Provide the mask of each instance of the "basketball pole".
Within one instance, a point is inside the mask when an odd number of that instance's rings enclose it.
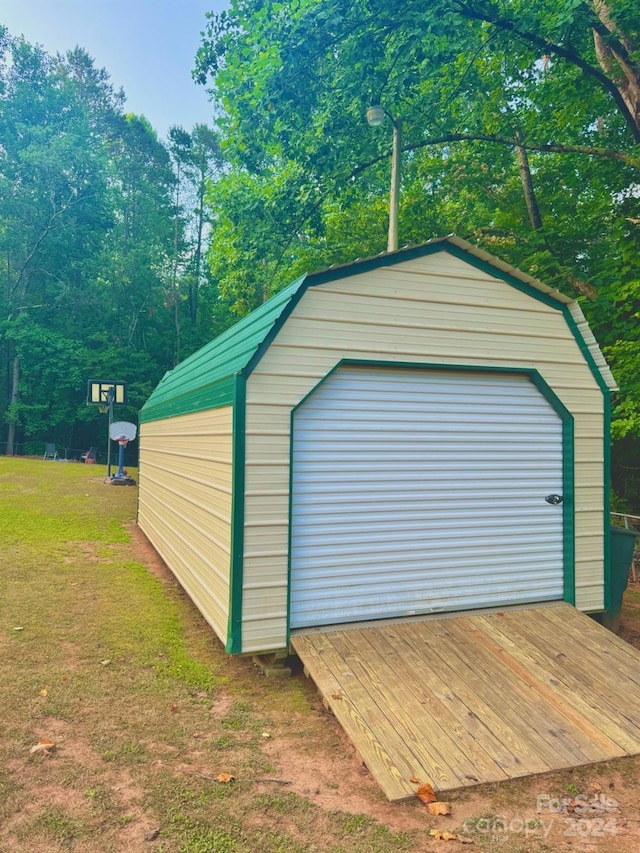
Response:
[[[111,478],[111,427],[113,420],[113,409],[115,394],[115,387],[111,386],[108,390],[108,394],[107,398],[109,410],[108,411],[108,433],[107,456],[107,477]]]

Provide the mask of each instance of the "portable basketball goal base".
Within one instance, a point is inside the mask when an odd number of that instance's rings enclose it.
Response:
[[[97,406],[100,412],[108,415],[109,434],[107,454],[107,476],[105,483],[115,485],[135,485],[135,480],[127,475],[124,470],[124,450],[129,441],[135,439],[137,432],[137,428],[135,424],[123,421],[113,422],[113,410],[114,404],[125,404],[127,400],[126,383],[109,380],[88,380],[87,405]],[[111,439],[119,444],[118,464],[118,471],[115,475],[111,476]]]

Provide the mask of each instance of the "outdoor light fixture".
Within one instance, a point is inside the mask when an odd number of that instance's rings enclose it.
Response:
[[[391,172],[389,222],[387,251],[392,252],[398,250],[398,225],[400,170],[401,136],[402,129],[400,120],[396,120],[382,105],[373,105],[368,108],[366,115],[368,124],[373,127],[381,126],[387,117],[391,120],[393,127],[393,138]]]
[[[366,117],[368,124],[373,127],[381,126],[384,122],[386,115],[384,108],[378,105],[373,105],[367,109]]]

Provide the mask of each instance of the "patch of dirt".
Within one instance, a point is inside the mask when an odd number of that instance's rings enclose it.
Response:
[[[168,582],[175,582],[175,578],[171,571],[142,531],[136,522],[131,522],[123,525],[131,537],[131,545],[135,554],[136,561],[144,565],[157,577],[163,581]]]
[[[408,831],[425,828],[430,822],[424,808],[418,801],[391,805],[386,799],[344,732],[333,717],[323,710],[313,712],[314,719],[298,714],[277,728],[263,744],[263,752],[278,770],[276,777],[291,782],[287,789],[301,795],[322,809],[329,811],[339,811],[365,815],[385,824],[395,831]]]
[[[78,735],[64,720],[48,717],[33,741],[43,736],[57,744],[51,754],[41,753],[29,755],[21,762],[14,761],[11,769],[30,782],[22,789],[23,803],[21,808],[4,823],[0,837],[3,845],[0,849],[7,853],[24,849],[20,840],[23,828],[41,819],[43,815],[62,815],[66,821],[82,824],[85,828],[81,837],[74,841],[73,849],[82,853],[102,853],[106,849],[116,849],[133,853],[142,853],[149,850],[149,844],[145,839],[155,828],[155,819],[146,814],[143,807],[145,792],[134,780],[127,768],[117,767],[102,760],[88,741]],[[116,825],[105,824],[101,811],[107,802],[117,800],[122,817]]]
[[[234,703],[233,698],[227,694],[219,696],[211,702],[210,709],[210,713],[214,716],[219,717],[223,717],[227,715],[231,709]]]

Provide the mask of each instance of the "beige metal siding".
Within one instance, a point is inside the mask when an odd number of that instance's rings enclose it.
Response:
[[[139,525],[222,641],[226,642],[229,605],[232,472],[232,407],[225,407],[141,424],[139,490]]]
[[[249,378],[247,390],[247,446],[243,612],[243,651],[254,651],[281,648],[286,643],[290,428],[291,410],[341,359],[363,359],[376,361],[537,368],[575,418],[576,486],[576,606],[589,611],[603,607],[603,445],[602,395],[561,312],[444,252],[309,288]]]

